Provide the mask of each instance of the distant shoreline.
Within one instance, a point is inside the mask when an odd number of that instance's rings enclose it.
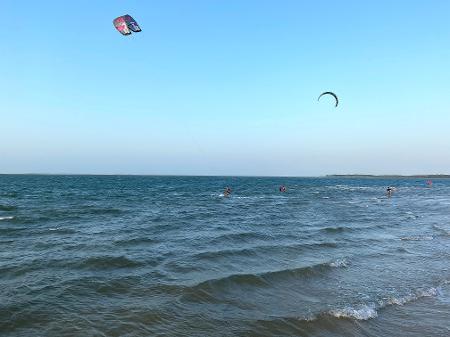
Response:
[[[326,177],[334,178],[332,177],[341,178],[430,178],[428,179],[434,178],[432,179],[441,178],[450,178],[450,175],[443,174],[421,175],[376,175],[356,174],[336,174],[332,175],[326,175]]]
[[[433,174],[411,175],[382,175],[360,174],[336,174],[316,176],[300,176],[288,175],[284,176],[266,175],[213,175],[167,174],[119,174],[121,173],[113,174],[107,174],[109,173],[101,174],[79,173],[0,173],[0,176],[133,176],[140,177],[138,176],[146,177],[144,176],[153,177],[230,177],[235,178],[239,177],[260,178],[348,178],[371,179],[379,178],[392,179],[401,178],[424,179],[429,179],[450,178],[450,174]]]

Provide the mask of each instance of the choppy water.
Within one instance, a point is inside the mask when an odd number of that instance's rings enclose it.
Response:
[[[449,336],[450,330],[450,180],[434,180],[433,188],[427,188],[422,179],[387,179],[164,177],[114,176],[24,176],[2,175],[0,182],[0,336],[328,336]],[[398,190],[391,199],[385,197],[385,187],[393,184]],[[223,198],[220,192],[228,185],[233,188],[232,198]],[[278,193],[280,183],[288,187],[287,194]]]

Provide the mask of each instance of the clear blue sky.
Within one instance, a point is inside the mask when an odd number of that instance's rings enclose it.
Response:
[[[419,1],[266,1],[262,0],[154,1],[23,1],[1,0],[0,11],[6,20],[0,34],[2,40],[0,70],[0,172],[175,174],[314,175],[337,173],[450,173],[450,0]],[[132,15],[144,30],[126,38],[115,31],[111,20],[126,13]],[[327,90],[336,92],[342,102],[336,110],[328,97],[317,103],[318,94]]]

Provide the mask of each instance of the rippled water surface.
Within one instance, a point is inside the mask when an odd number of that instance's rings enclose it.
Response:
[[[0,336],[322,336],[449,336],[450,329],[450,180],[436,180],[430,189],[422,179],[280,178],[170,177],[133,176],[26,176],[0,175]],[[390,199],[385,196],[385,187],[395,185],[398,191]],[[232,196],[225,199],[221,193],[226,185],[233,188]],[[286,184],[287,193],[278,193],[279,184]]]

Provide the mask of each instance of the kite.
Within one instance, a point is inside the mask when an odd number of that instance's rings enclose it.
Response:
[[[335,107],[337,107],[339,102],[337,95],[332,92],[323,92],[318,98],[318,102],[322,96],[326,95],[330,95],[334,97],[335,101]]]
[[[129,15],[123,15],[113,20],[113,23],[116,29],[123,35],[129,35],[133,32],[139,32],[142,30],[141,29],[135,20]]]

